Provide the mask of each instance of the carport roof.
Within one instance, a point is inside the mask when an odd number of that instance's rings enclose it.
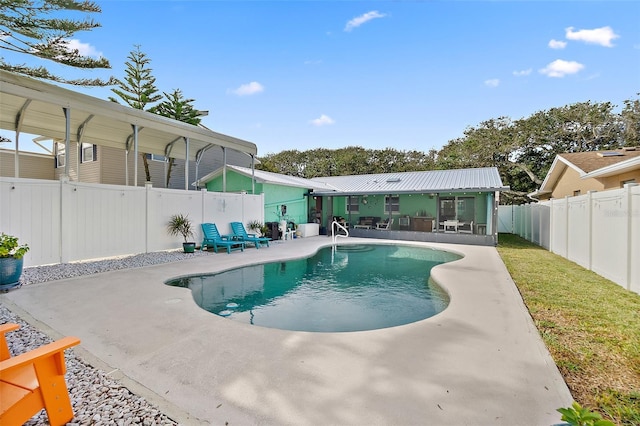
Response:
[[[198,151],[214,145],[232,149],[252,155],[257,155],[257,148],[255,144],[203,128],[93,97],[27,77],[0,70],[0,125],[2,129],[43,136],[54,139],[65,140],[66,121],[63,108],[70,110],[70,140],[76,142],[80,141],[103,146],[125,149],[128,143],[132,145],[133,125],[138,125],[138,151],[144,153],[166,155],[166,149],[170,147],[171,157],[185,159],[187,146],[181,142],[183,138],[189,138],[189,160],[195,160]]]

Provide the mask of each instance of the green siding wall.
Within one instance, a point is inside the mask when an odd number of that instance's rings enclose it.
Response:
[[[309,189],[264,183],[255,183],[255,194],[264,193],[265,198],[264,214],[265,222],[278,222],[283,219],[297,223],[307,223],[309,211],[308,202],[308,197],[303,194],[309,193]],[[245,191],[250,194],[252,189],[252,179],[248,177],[231,170],[227,170],[226,189],[227,192],[236,192]],[[207,191],[223,192],[223,180],[221,175],[206,184]],[[287,205],[287,211],[284,217],[281,214],[281,205]]]

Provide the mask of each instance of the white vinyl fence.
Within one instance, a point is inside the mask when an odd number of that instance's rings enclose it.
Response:
[[[79,183],[66,180],[56,181],[30,179],[0,178],[0,231],[18,237],[20,242],[30,245],[30,250],[25,257],[25,267],[126,255],[181,248],[181,238],[168,235],[166,225],[171,215],[179,213],[188,215],[194,226],[194,240],[199,244],[202,240],[200,224],[204,222],[215,222],[221,233],[229,233],[231,221],[241,221],[246,224],[253,220],[264,221],[264,196],[260,195],[177,190],[155,188]]]
[[[499,232],[503,232],[516,234],[603,276],[629,290],[640,294],[640,186],[628,183],[623,189],[589,193],[584,195],[519,206],[499,206]]]

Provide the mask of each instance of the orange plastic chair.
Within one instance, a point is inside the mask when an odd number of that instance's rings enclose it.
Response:
[[[63,350],[81,343],[77,337],[66,337],[31,351],[11,357],[6,341],[5,333],[18,329],[20,325],[14,324],[1,324],[0,329],[0,425],[21,425],[39,412],[42,408],[46,410],[49,422],[53,426],[64,425],[74,418],[68,391],[64,377],[66,370]]]

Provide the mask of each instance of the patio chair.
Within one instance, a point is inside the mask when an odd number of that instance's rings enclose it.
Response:
[[[216,254],[218,251],[218,247],[222,247],[226,248],[228,254],[230,254],[232,250],[239,250],[244,251],[245,246],[245,242],[231,239],[229,236],[222,236],[219,232],[216,225],[213,223],[203,223],[201,225],[204,237],[203,241],[201,245],[201,250],[204,250],[205,246],[213,248]]]
[[[245,228],[242,222],[231,222],[231,226],[234,237],[241,241],[253,243],[258,250],[261,244],[265,244],[268,248],[270,239],[266,237],[259,237],[255,234],[251,234],[247,233]]]
[[[392,225],[394,221],[394,218],[392,218],[385,221],[377,223],[376,228],[376,229],[381,230],[390,230]]]
[[[1,324],[0,329],[0,399],[0,424],[9,425],[18,425],[24,423],[44,408],[52,426],[64,425],[73,419],[74,415],[65,379],[66,367],[64,357],[64,350],[79,344],[80,340],[75,337],[67,337],[25,353],[11,357],[6,341],[5,334],[20,327],[16,324]]]

